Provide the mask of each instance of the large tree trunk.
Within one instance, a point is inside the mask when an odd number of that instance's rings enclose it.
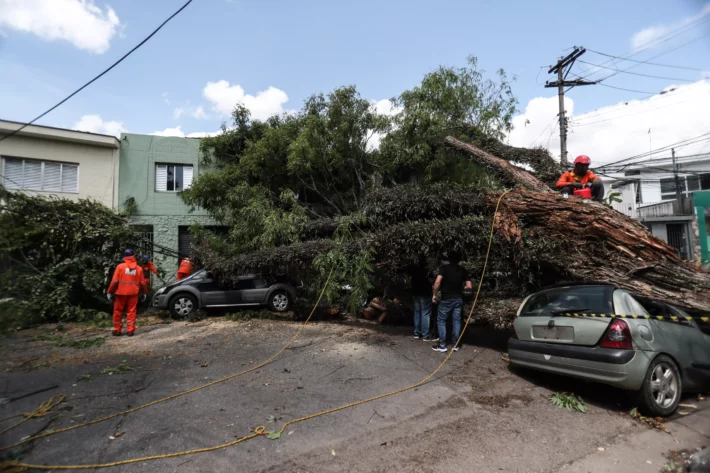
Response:
[[[652,235],[638,222],[602,204],[571,197],[566,201],[558,194],[549,192],[549,188],[527,172],[471,145],[447,136],[448,144],[468,153],[472,159],[496,171],[508,184],[522,186],[504,197],[497,223],[498,234],[511,243],[521,243],[524,232],[526,247],[535,241],[543,245],[546,241],[555,242],[554,249],[564,249],[562,254],[551,253],[541,262],[548,271],[553,270],[577,280],[603,282],[678,306],[701,311],[710,311],[710,273],[682,262],[672,247]],[[500,193],[488,193],[489,205],[494,206]]]
[[[540,193],[518,188],[503,197],[497,225],[498,235],[512,244],[520,243],[526,246],[537,243],[555,242],[554,252],[546,254],[543,263],[546,270],[568,275],[573,280],[602,282],[681,307],[707,312],[710,307],[710,274],[694,266],[682,263],[674,249],[652,235],[638,222],[598,203],[590,202],[586,203],[577,198],[564,199],[553,193]],[[490,207],[494,206],[500,194],[491,192],[488,197]]]

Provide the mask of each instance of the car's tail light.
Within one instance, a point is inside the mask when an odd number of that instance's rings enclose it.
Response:
[[[515,323],[515,319],[513,319],[513,320],[511,323],[512,333],[511,338],[519,339],[518,338],[517,333],[516,333],[514,325]]]
[[[605,348],[624,349],[632,349],[632,338],[628,324],[624,321],[619,319],[614,319],[610,325],[601,343],[601,347]]]

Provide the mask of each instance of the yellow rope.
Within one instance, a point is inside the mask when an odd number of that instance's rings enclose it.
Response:
[[[250,434],[233,441],[215,446],[165,454],[135,458],[108,463],[79,465],[44,465],[30,464],[13,461],[0,464],[0,473],[19,473],[29,469],[50,470],[61,470],[105,468],[160,459],[164,459],[213,451],[235,445],[259,436],[269,435],[264,425],[258,427]],[[410,386],[366,399],[323,411],[286,422],[276,433],[280,436],[288,426],[318,417],[384,398],[410,390],[414,389],[426,383],[441,370],[453,354],[452,349],[438,367],[422,380]],[[472,306],[461,333],[454,346],[458,346],[469,324],[479,297],[491,250],[494,234],[496,218],[501,201],[509,191],[505,191],[498,199],[493,217],[487,250],[476,293]]]
[[[65,428],[47,432],[26,438],[18,442],[8,446],[0,448],[0,451],[6,450],[37,439],[61,433],[106,421],[120,416],[129,414],[148,407],[195,392],[238,377],[258,369],[268,364],[284,352],[289,345],[299,336],[314,314],[324,294],[333,272],[332,268],[327,279],[313,308],[308,317],[293,337],[275,354],[265,361],[255,366],[243,371],[230,375],[209,383],[181,392],[153,401],[143,405],[97,419]],[[4,433],[22,423],[22,422],[0,433]],[[63,401],[67,396],[61,394],[62,398],[59,402]],[[33,412],[38,412],[46,402]],[[35,417],[41,417],[41,415],[36,415]],[[16,417],[20,414],[8,418]]]
[[[17,414],[1,419],[0,418],[0,423],[10,419],[21,416],[25,417],[23,420],[1,431],[0,434],[1,435],[21,425],[30,419],[42,417],[51,411],[55,407],[66,400],[66,397],[63,393],[52,397],[41,404],[34,410],[30,412]]]

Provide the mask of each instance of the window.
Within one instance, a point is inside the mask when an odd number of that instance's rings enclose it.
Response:
[[[79,165],[58,162],[4,157],[3,184],[8,189],[46,191],[69,193],[78,193],[78,175]]]
[[[521,312],[519,316],[548,316],[566,312],[575,313],[611,313],[611,286],[579,286],[554,288],[537,293],[530,297]]]
[[[703,174],[699,175],[679,176],[679,180],[682,194],[687,197],[691,195],[693,192],[701,190],[710,190],[710,174]],[[676,200],[676,187],[674,178],[665,178],[660,180],[662,200]]]
[[[193,176],[193,165],[156,164],[156,191],[169,192],[179,192],[191,187]]]

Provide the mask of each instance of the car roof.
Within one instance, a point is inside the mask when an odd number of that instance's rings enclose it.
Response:
[[[542,290],[552,289],[557,288],[565,287],[586,286],[601,286],[610,287],[616,289],[615,285],[606,282],[584,281],[566,281],[568,282],[563,282],[544,287]]]

